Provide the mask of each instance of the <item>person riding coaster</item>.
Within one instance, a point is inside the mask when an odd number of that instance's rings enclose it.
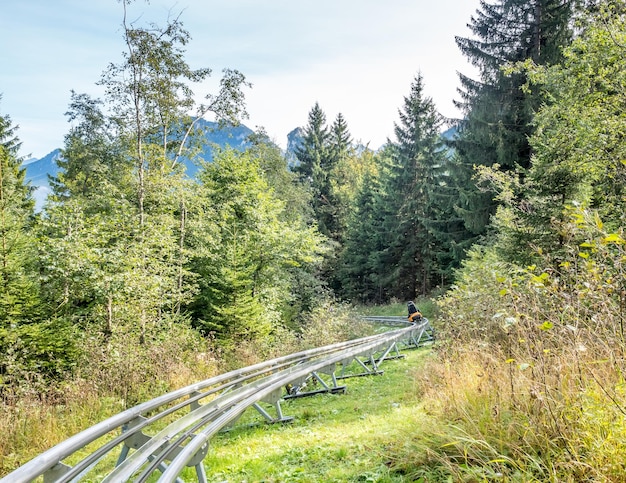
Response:
[[[413,301],[409,301],[407,304],[408,312],[408,318],[409,322],[414,322],[418,321],[422,319],[422,315],[420,311],[415,305]]]

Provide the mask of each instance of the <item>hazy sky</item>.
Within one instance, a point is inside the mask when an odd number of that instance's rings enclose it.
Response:
[[[186,59],[192,68],[209,67],[213,69],[213,81],[195,88],[197,95],[214,92],[223,68],[239,69],[254,86],[246,92],[249,119],[243,122],[252,129],[262,126],[279,145],[285,146],[287,133],[296,127],[306,125],[309,111],[318,101],[330,125],[338,113],[343,113],[353,138],[377,148],[393,135],[393,126],[413,79],[421,71],[427,96],[432,97],[440,113],[448,117],[458,117],[452,101],[457,98],[458,72],[471,75],[474,71],[456,47],[454,36],[471,36],[466,25],[479,6],[479,0],[177,0],[137,0],[129,6],[129,19],[144,27],[148,21],[164,26],[167,19],[178,15],[191,36]],[[108,64],[121,62],[124,49],[122,30],[123,7],[118,0],[11,0],[3,2],[0,23],[0,115],[10,115],[13,123],[19,125],[18,135],[23,143],[22,154],[42,157],[62,144],[69,127],[66,116],[71,90],[99,97],[102,91],[96,84]]]

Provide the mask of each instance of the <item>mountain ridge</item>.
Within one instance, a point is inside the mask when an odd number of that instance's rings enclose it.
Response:
[[[243,150],[250,146],[249,137],[255,131],[242,124],[236,125],[220,126],[219,123],[201,119],[199,125],[205,130],[205,139],[200,157],[205,161],[212,161],[215,147],[224,148],[228,147],[239,150]],[[61,148],[57,148],[40,159],[32,158],[25,160],[21,166],[26,169],[25,181],[33,187],[33,197],[35,201],[35,205],[37,212],[42,209],[47,197],[51,192],[50,177],[56,177],[59,172],[58,160],[62,157]],[[194,177],[199,169],[198,165],[190,160],[185,158],[183,162],[190,177]]]
[[[220,126],[219,123],[200,119],[199,125],[205,130],[205,139],[200,157],[202,160],[211,162],[215,147],[222,148],[228,147],[242,151],[251,145],[248,137],[255,132],[243,124]],[[59,171],[58,161],[62,155],[58,147],[40,159],[32,158],[23,161],[22,166],[26,171],[25,181],[34,188],[33,195],[37,212],[42,209],[47,197],[51,192],[49,177],[56,177]],[[303,143],[304,130],[301,126],[288,133],[285,155],[289,168],[293,168],[299,164],[295,154],[297,149]],[[199,165],[188,159],[184,158],[183,163],[189,176],[194,178],[199,169]],[[442,133],[442,137],[449,140],[457,134],[457,128],[453,127]],[[368,147],[359,144],[356,149],[360,152]]]

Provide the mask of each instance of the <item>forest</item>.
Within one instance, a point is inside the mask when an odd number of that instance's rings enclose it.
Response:
[[[408,88],[392,138],[378,151],[356,147],[342,114],[328,121],[321,105],[312,106],[293,164],[262,129],[252,134],[248,150],[219,149],[212,162],[202,162],[198,120],[209,115],[224,124],[239,124],[246,116],[244,73],[225,69],[216,93],[202,93],[205,103],[198,103],[193,89],[211,74],[210,68],[190,69],[183,54],[191,37],[178,18],[157,30],[125,24],[122,32],[128,53],[102,73],[103,99],[73,92],[67,115],[73,125],[65,137],[58,177],[51,180],[53,191],[41,213],[35,211],[31,187],[24,180],[18,130],[7,113],[0,117],[0,406],[11,418],[30,404],[65,405],[69,399],[114,398],[126,407],[217,371],[347,336],[351,318],[361,307],[427,299],[435,301],[430,318],[440,338],[416,383],[427,409],[446,422],[431,433],[432,450],[412,453],[411,468],[434,468],[457,481],[484,481],[496,474],[508,481],[623,481],[626,476],[626,410],[624,325],[626,312],[626,4],[623,0],[486,0],[468,22],[472,37],[456,37],[458,48],[478,70],[478,79],[461,74],[457,103],[464,118],[445,119],[424,91],[426,80],[418,73]],[[193,180],[183,170],[183,159],[196,160],[200,169]],[[3,433],[14,434],[19,430],[7,423]]]

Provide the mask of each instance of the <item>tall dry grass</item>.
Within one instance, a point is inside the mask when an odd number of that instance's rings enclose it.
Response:
[[[569,227],[570,238],[585,241],[571,244],[568,252],[557,261],[542,253],[542,266],[518,267],[500,262],[494,250],[475,250],[463,270],[457,286],[440,301],[439,333],[443,339],[427,368],[414,376],[423,395],[425,408],[441,420],[443,424],[429,436],[434,446],[424,449],[429,461],[414,461],[414,468],[424,464],[448,475],[456,481],[486,481],[493,478],[505,481],[598,481],[617,482],[626,481],[626,405],[624,325],[626,310],[626,245],[623,232],[607,233],[597,217],[582,211],[577,213]]]
[[[36,385],[30,385],[31,378],[25,378],[0,404],[0,475],[6,474],[40,453],[86,428],[138,403],[217,374],[220,369],[213,344],[183,325],[174,323],[140,342],[139,336],[131,331],[116,333],[106,339],[96,335],[80,340],[82,356],[74,373],[65,380],[44,384],[33,374]]]
[[[131,330],[114,333],[106,338],[96,335],[86,337],[80,342],[82,357],[72,376],[58,383],[45,385],[36,374],[32,374],[33,385],[27,377],[8,399],[0,402],[0,476],[6,474],[47,449],[77,433],[127,408],[165,393],[227,371],[298,351],[364,335],[371,330],[371,326],[359,321],[351,307],[328,303],[311,312],[298,333],[278,326],[269,338],[232,344],[229,351],[220,348],[214,340],[200,337],[198,333],[181,324],[172,323],[142,338]]]

